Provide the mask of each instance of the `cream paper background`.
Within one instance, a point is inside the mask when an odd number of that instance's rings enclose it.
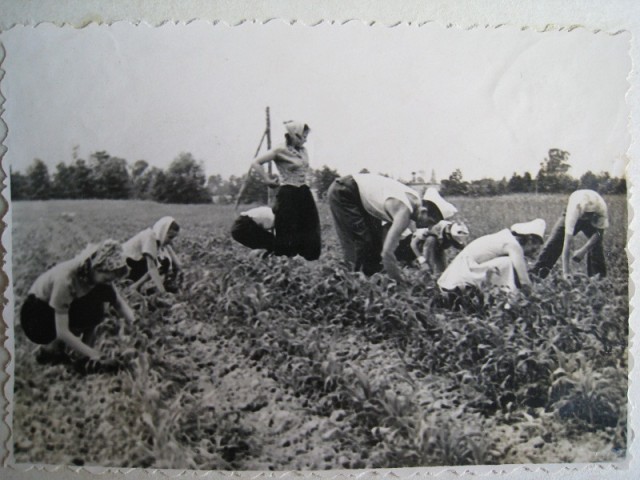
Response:
[[[260,22],[277,19],[310,25],[326,22],[360,21],[390,26],[409,22],[418,24],[432,22],[464,28],[496,28],[507,25],[540,31],[576,27],[613,34],[624,30],[632,33],[631,54],[634,67],[629,80],[631,87],[627,97],[631,109],[630,130],[632,137],[627,174],[631,201],[629,215],[631,232],[638,229],[632,206],[637,203],[637,180],[640,174],[638,161],[640,150],[638,141],[640,105],[638,66],[640,62],[640,2],[633,0],[615,0],[607,2],[596,0],[567,0],[560,2],[545,0],[530,3],[510,1],[489,1],[403,0],[390,2],[338,1],[198,1],[170,2],[77,0],[64,2],[0,0],[0,29],[5,30],[15,24],[34,25],[43,22],[66,23],[80,27],[92,22],[109,23],[120,21],[144,22],[153,25],[169,22],[188,22],[194,19],[225,22],[233,25],[247,21]],[[630,361],[632,369],[629,390],[631,406],[629,458],[626,465],[590,464],[436,468],[352,472],[348,471],[285,473],[254,472],[220,473],[56,467],[33,467],[29,469],[8,466],[0,469],[0,477],[10,479],[92,479],[97,473],[101,479],[153,479],[179,476],[189,478],[221,478],[231,476],[240,478],[273,477],[349,477],[372,478],[380,477],[495,478],[546,478],[589,479],[594,478],[631,479],[640,476],[640,448],[633,432],[639,429],[636,405],[639,392],[638,368]],[[637,296],[631,286],[631,356],[637,356],[639,352],[634,331],[638,331]],[[638,241],[633,237],[629,243],[632,283],[637,284],[639,279],[637,273]],[[10,216],[5,216],[2,244],[9,253],[5,260],[6,271],[11,249]],[[0,457],[6,465],[10,439],[3,424],[0,436]],[[4,374],[1,378],[4,396],[11,395],[12,381]],[[0,352],[1,363],[10,375],[13,369],[5,350]],[[10,410],[2,403],[3,420],[11,424]],[[4,307],[4,316],[14,308],[10,301]],[[10,351],[13,338],[7,340],[3,337]],[[4,296],[11,300],[8,289]]]

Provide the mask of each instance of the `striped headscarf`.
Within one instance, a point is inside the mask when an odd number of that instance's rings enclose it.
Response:
[[[122,244],[112,239],[108,239],[98,244],[90,244],[78,255],[85,261],[90,260],[91,270],[98,270],[108,272],[117,270],[127,266],[123,253]]]

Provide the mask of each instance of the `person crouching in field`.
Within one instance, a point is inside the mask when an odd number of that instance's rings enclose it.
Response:
[[[231,231],[232,238],[246,247],[253,249],[264,249],[267,254],[274,252],[275,237],[272,232],[275,218],[272,209],[266,206],[261,206],[242,212],[234,222]]]
[[[456,307],[465,303],[465,297],[483,299],[482,289],[485,285],[503,287],[510,291],[515,291],[520,288],[530,288],[531,281],[527,271],[527,262],[525,257],[531,257],[536,254],[542,244],[546,225],[544,219],[537,219],[529,222],[514,224],[510,228],[478,238],[470,243],[458,254],[436,282],[443,293],[443,306]]]
[[[369,174],[357,174],[339,178],[334,181],[328,191],[329,204],[345,259],[356,271],[361,271],[367,276],[384,269],[391,277],[400,282],[403,278],[395,254],[402,234],[410,225],[412,220],[418,228],[430,227],[443,219],[441,210],[430,200],[422,200],[419,193],[407,186],[393,179],[379,175]],[[387,235],[384,236],[382,220],[390,225]]]
[[[74,258],[56,265],[38,277],[31,288],[20,312],[20,321],[27,338],[36,344],[48,346],[40,350],[36,359],[40,363],[68,358],[64,350],[65,345],[91,360],[100,360],[100,352],[92,348],[96,326],[102,322],[105,316],[104,303],[110,303],[121,316],[129,322],[135,321],[133,312],[111,282],[126,275],[127,269],[121,244],[113,240],[106,240],[98,245],[90,245]]]
[[[132,288],[139,288],[147,281],[151,279],[158,290],[163,293],[167,291],[174,293],[178,288],[176,284],[181,265],[171,245],[174,238],[178,235],[180,228],[173,217],[165,216],[156,222],[152,228],[148,228],[140,232],[123,244],[123,249],[127,264],[130,269],[128,279],[134,282]]]
[[[446,267],[446,250],[452,247],[461,250],[466,244],[469,234],[468,228],[462,223],[443,220],[429,228],[420,228],[400,241],[400,244],[395,253],[398,260],[409,264],[416,262],[428,271],[440,275]]]
[[[592,190],[577,190],[570,195],[566,210],[557,221],[531,272],[542,278],[546,278],[559,257],[562,256],[562,269],[563,275],[566,279],[571,272],[570,255],[572,243],[574,236],[581,232],[588,238],[587,242],[571,256],[574,261],[580,261],[586,254],[588,276],[600,275],[602,277],[606,277],[606,268],[603,245],[603,238],[604,230],[609,226],[607,205],[602,197],[596,192]]]
[[[279,187],[276,196],[273,208],[275,232],[274,255],[292,257],[299,254],[307,260],[318,260],[321,252],[321,233],[319,217],[315,201],[307,182],[310,171],[308,152],[304,146],[310,131],[308,125],[298,122],[290,121],[285,123],[285,144],[276,147],[255,160],[250,167],[248,175],[254,170],[259,173],[266,184],[271,188]],[[283,182],[263,169],[262,165],[271,161],[274,161]]]

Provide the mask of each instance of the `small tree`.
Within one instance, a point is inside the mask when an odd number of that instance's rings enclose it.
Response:
[[[148,163],[144,160],[137,160],[133,166],[131,176],[133,197],[139,199],[149,199],[153,198],[153,193],[156,181],[161,170],[156,167],[150,167]]]
[[[568,192],[576,189],[579,183],[567,174],[568,170],[571,168],[568,162],[569,152],[555,148],[548,151],[548,156],[542,163],[536,179],[537,191],[542,192],[556,193],[561,192]]]
[[[218,195],[218,191],[224,183],[223,177],[219,174],[214,175],[210,175],[207,180],[206,187],[211,195]]]
[[[165,173],[158,174],[155,181],[153,189],[153,196],[156,200],[167,203],[211,203],[211,197],[209,192],[205,186],[206,182],[206,177],[204,173],[204,168],[201,162],[196,161],[190,153],[181,153],[172,163]]]
[[[329,188],[335,179],[340,176],[336,170],[331,169],[325,165],[320,169],[315,171],[313,177],[313,185],[316,190],[319,199],[324,199]]]
[[[585,189],[598,190],[599,184],[599,179],[592,171],[588,171],[580,177],[580,188]]]
[[[524,192],[528,192],[529,193],[534,192],[535,188],[535,183],[531,174],[528,171],[524,174],[523,178],[523,182]]]
[[[460,169],[456,169],[451,174],[448,179],[442,180],[442,184],[441,193],[444,195],[464,195],[468,193],[468,189],[469,187],[468,183],[463,181],[462,173]]]
[[[27,170],[26,174],[28,187],[27,189],[30,199],[39,200],[49,199],[52,191],[50,178],[48,169],[45,163],[41,159],[36,158],[31,166]]]
[[[14,200],[25,200],[30,198],[29,183],[27,177],[18,171],[14,172],[10,167],[11,199]]]
[[[245,184],[242,192],[241,203],[255,203],[268,204],[268,188],[259,176],[260,175],[252,170],[250,173],[246,174],[242,177],[241,185]],[[239,190],[236,194],[239,194]]]
[[[95,181],[91,170],[85,160],[77,158],[73,170],[74,183],[78,192],[78,198],[82,198],[86,199],[91,198],[96,198],[96,194]]]
[[[126,160],[116,157],[111,157],[106,151],[100,151],[91,155],[91,163],[92,177],[95,189],[96,198],[113,199],[125,199],[130,197],[132,186],[131,179],[128,170]]]
[[[220,175],[209,176],[208,188],[213,198],[215,198],[215,203],[232,203],[237,197],[241,188],[244,183],[245,176],[237,177],[232,174],[228,180],[222,179]]]
[[[626,178],[615,178],[615,183],[611,192],[609,193],[618,194],[626,194],[627,192]]]
[[[80,194],[78,187],[75,180],[75,168],[74,164],[67,166],[63,161],[56,166],[56,171],[53,176],[52,187],[52,198],[71,199],[79,198]]]
[[[518,193],[526,191],[524,185],[524,178],[516,173],[514,172],[512,176],[509,180],[507,186],[507,191],[510,193]]]

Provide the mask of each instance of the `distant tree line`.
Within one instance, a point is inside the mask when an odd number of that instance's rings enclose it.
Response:
[[[148,199],[166,203],[211,203],[211,197],[206,187],[206,179],[202,162],[196,161],[190,153],[181,153],[166,170],[151,166],[145,160],[138,160],[131,167],[125,159],[112,156],[103,150],[92,154],[88,160],[78,158],[74,151],[74,160],[68,165],[61,161],[51,175],[47,166],[41,159],[35,159],[24,173],[11,170],[10,175],[12,195],[12,200],[83,199]]]
[[[164,170],[150,165],[146,160],[139,160],[130,165],[125,159],[114,157],[103,151],[93,153],[88,160],[79,158],[75,150],[71,164],[59,163],[52,174],[42,160],[36,158],[24,173],[10,170],[12,200],[81,199],[135,199],[152,200],[164,203],[211,203],[230,204],[235,202],[245,182],[241,203],[267,203],[268,190],[257,174],[230,177],[226,180],[219,174],[206,178],[202,161],[196,161],[190,153],[182,153]],[[597,175],[589,171],[576,180],[569,175],[568,152],[552,148],[534,178],[528,171],[522,175],[514,173],[510,179],[493,180],[488,178],[466,182],[460,169],[456,169],[449,177],[441,182],[441,193],[446,196],[486,196],[516,193],[567,193],[580,188],[592,189],[605,194],[626,194],[626,179],[612,177],[606,172]],[[319,200],[324,199],[333,180],[339,177],[338,171],[325,166],[311,172],[311,184]],[[368,173],[368,169],[362,169],[359,173]]]
[[[124,159],[112,156],[104,151],[94,152],[87,160],[79,158],[75,149],[72,163],[60,162],[52,173],[41,159],[36,158],[24,173],[10,169],[11,192],[13,200],[84,199],[134,199],[151,200],[164,203],[234,203],[247,175],[225,179],[218,175],[212,175],[207,180],[202,162],[195,160],[190,153],[182,153],[164,170],[150,165],[146,160],[138,160],[131,165]],[[249,176],[241,201],[245,203],[267,203],[267,189],[256,174]],[[312,183],[319,198],[323,198],[332,182],[339,175],[336,171],[325,166],[312,172]]]
[[[457,169],[446,179],[441,181],[441,191],[442,195],[483,196],[503,195],[513,193],[569,193],[578,189],[591,189],[603,194],[626,194],[626,180],[622,178],[611,177],[606,171],[598,174],[588,171],[578,179],[572,177],[567,173],[571,167],[568,162],[569,152],[558,149],[549,149],[548,157],[544,159],[535,178],[528,171],[521,175],[514,173],[509,180],[505,178],[497,181],[493,179],[486,178],[472,181],[464,181],[461,170]]]

